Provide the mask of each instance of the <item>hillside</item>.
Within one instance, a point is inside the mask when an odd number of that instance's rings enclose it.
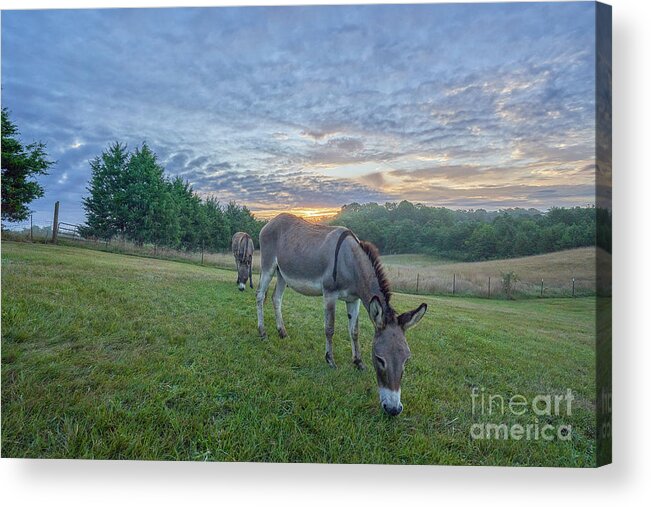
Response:
[[[422,255],[405,255],[383,256],[383,260],[395,290],[415,291],[417,277],[419,277],[419,292],[430,293],[451,293],[454,278],[456,274],[456,291],[462,294],[487,295],[489,276],[491,279],[491,290],[493,295],[500,294],[502,273],[511,272],[516,274],[520,280],[516,285],[516,290],[523,295],[540,295],[541,280],[544,280],[544,295],[571,295],[573,277],[576,295],[594,294],[596,285],[596,249],[586,247],[540,255],[490,261],[461,263],[447,261]]]

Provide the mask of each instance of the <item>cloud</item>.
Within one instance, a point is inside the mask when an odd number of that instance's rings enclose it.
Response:
[[[266,201],[289,206],[337,206],[352,201],[387,201],[398,197],[462,207],[483,202],[483,207],[498,207],[507,201],[507,188],[515,192],[511,200],[542,207],[567,203],[584,203],[591,172],[577,169],[594,163],[594,5],[589,3],[540,4],[322,6],[318,7],[9,11],[2,14],[2,98],[27,140],[42,139],[59,163],[43,181],[47,195],[34,206],[48,213],[54,200],[65,198],[61,211],[75,215],[67,220],[82,220],[81,197],[90,174],[88,161],[116,139],[135,147],[146,139],[170,174],[186,177],[200,192],[261,207]],[[535,187],[555,188],[556,192],[534,192]]]
[[[361,181],[368,184],[373,187],[380,188],[384,187],[386,185],[386,181],[383,172],[372,172],[374,173],[369,173],[362,176],[358,179]]]

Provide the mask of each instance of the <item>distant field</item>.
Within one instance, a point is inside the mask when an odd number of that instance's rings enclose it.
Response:
[[[451,262],[423,255],[405,255],[383,256],[382,260],[396,289],[412,292],[416,292],[416,280],[419,276],[419,292],[438,294],[444,294],[452,292],[453,276],[456,275],[456,293],[463,294],[486,296],[488,292],[488,278],[491,277],[491,291],[493,296],[498,296],[502,293],[501,274],[507,272],[513,272],[518,276],[520,281],[516,283],[516,294],[533,296],[540,294],[541,280],[544,280],[544,296],[567,296],[572,294],[572,278],[575,278],[575,292],[577,296],[594,294],[596,285],[596,248],[590,247],[519,258],[467,263]]]
[[[381,260],[389,273],[394,290],[406,292],[439,295],[450,295],[454,284],[456,295],[488,297],[488,284],[490,276],[491,298],[503,297],[501,273],[514,272],[520,280],[515,284],[515,297],[540,297],[541,279],[544,279],[543,296],[548,297],[568,297],[572,295],[572,278],[574,278],[574,291],[576,296],[596,295],[595,247],[586,247],[541,255],[510,259],[468,263],[452,261],[433,256],[414,254],[384,255]],[[127,243],[113,242],[106,247],[101,243],[71,243],[81,246],[120,253],[199,263],[210,266],[234,270],[234,261],[231,252],[217,253],[183,252],[171,249],[148,246],[140,247]],[[253,271],[259,273],[260,253],[257,249],[254,254]]]
[[[340,369],[332,370],[324,362],[323,302],[287,291],[284,308],[289,338],[281,340],[271,332],[268,341],[258,339],[253,291],[237,292],[232,272],[209,267],[59,246],[6,242],[2,243],[2,457],[17,457],[370,463],[581,466],[595,466],[595,301],[593,297],[511,301],[395,294],[395,305],[400,312],[428,301],[429,309],[421,324],[407,334],[413,356],[402,383],[404,413],[395,419],[383,415],[378,403],[375,375],[370,364],[371,323],[365,313],[360,316],[360,342],[367,371],[359,372],[351,366],[344,305],[338,306],[334,353]],[[569,387],[576,397],[571,414],[544,416],[540,424],[572,424],[571,440],[471,440],[470,425],[487,419],[471,412],[471,388],[503,396],[565,393]],[[536,419],[531,414],[507,417],[506,422],[528,424]],[[275,329],[270,300],[266,304],[267,329]]]
[[[429,267],[438,266],[455,263],[455,261],[433,256],[420,254],[398,254],[394,255],[383,255],[382,258],[383,265],[401,268],[402,267]]]

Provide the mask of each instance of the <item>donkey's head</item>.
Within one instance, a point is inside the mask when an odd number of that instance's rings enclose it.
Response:
[[[240,291],[242,291],[245,289],[247,280],[249,279],[251,272],[251,259],[244,256],[237,262],[237,274],[238,272],[237,282],[236,282]]]
[[[396,317],[391,310],[385,311],[378,297],[374,296],[370,303],[369,314],[375,326],[375,334],[373,342],[373,362],[377,377],[381,407],[390,415],[395,416],[402,412],[403,406],[400,400],[400,386],[406,362],[410,357],[411,353],[405,337],[405,331],[419,322],[427,310],[427,305],[423,303],[417,309],[406,312]]]

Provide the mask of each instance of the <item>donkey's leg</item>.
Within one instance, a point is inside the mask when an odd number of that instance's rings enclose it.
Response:
[[[281,338],[287,337],[287,333],[285,327],[282,315],[282,303],[284,291],[287,285],[285,280],[279,270],[276,275],[276,286],[272,297],[275,313],[276,323],[278,332]]]
[[[267,270],[263,269],[261,273],[259,285],[256,298],[257,304],[258,330],[261,338],[265,338],[267,337],[264,325],[264,317],[263,306],[267,290],[276,269],[275,265],[272,270]]]
[[[325,357],[326,361],[332,368],[336,368],[333,353],[333,338],[335,326],[335,312],[337,299],[337,295],[324,294],[324,309],[325,323],[326,345],[326,352]]]
[[[348,329],[351,340],[352,352],[352,359],[355,366],[361,370],[365,369],[365,365],[363,364],[358,340],[359,330],[359,321],[358,321],[360,306],[360,300],[346,303],[348,316]]]
[[[249,265],[249,278],[250,288],[253,289],[252,269],[252,258],[251,261]]]

